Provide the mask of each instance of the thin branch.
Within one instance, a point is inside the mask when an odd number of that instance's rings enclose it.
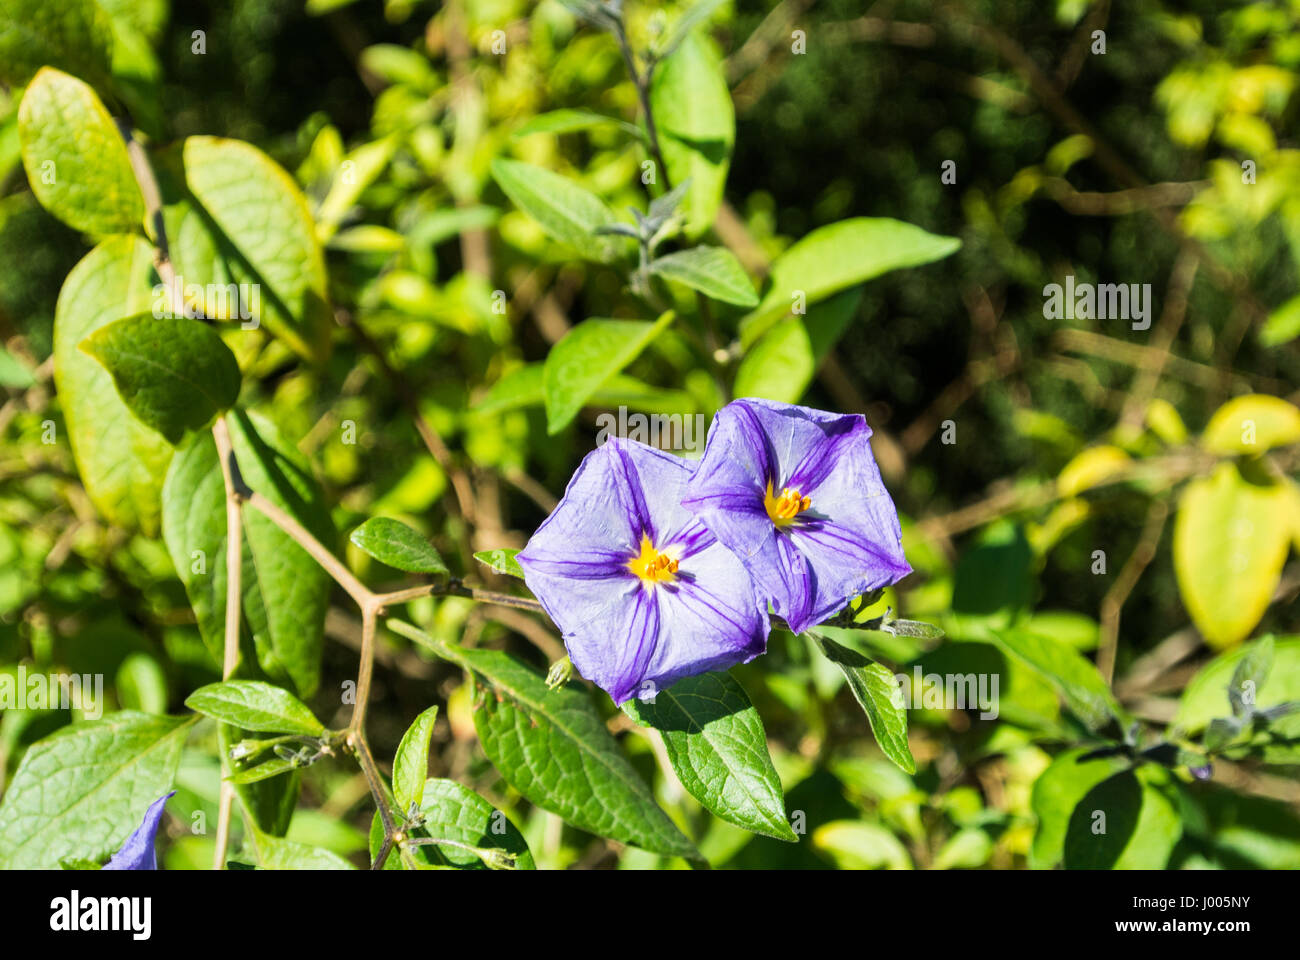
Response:
[[[358,730],[349,733],[347,743],[356,757],[366,779],[380,816],[384,831],[384,842],[379,855],[372,864],[371,870],[382,869],[395,837],[395,826],[385,787],[363,732]]]
[[[372,682],[377,610],[372,601],[362,606],[362,633],[357,684],[355,692],[355,703],[349,729],[359,735],[363,730]]]
[[[364,609],[371,601],[374,595],[343,564],[291,515],[259,493],[251,490],[245,497],[244,502],[272,521],[313,557],[322,568]]]
[[[1120,619],[1122,608],[1144,571],[1153,559],[1169,513],[1168,500],[1161,498],[1152,501],[1137,545],[1104,597],[1101,606],[1101,637],[1097,659],[1097,666],[1108,686],[1112,681],[1117,653]]]
[[[639,101],[645,121],[651,154],[658,168],[664,189],[669,191],[672,187],[667,168],[660,147],[657,129],[649,100],[649,89],[655,65],[653,61],[648,64],[644,76],[638,71],[621,16],[615,21],[614,34],[620,47],[628,72],[636,87]]]
[[[212,430],[224,483],[225,495],[227,539],[226,550],[226,594],[223,663],[223,679],[229,680],[238,662],[241,612],[242,536],[242,517],[239,497],[232,473],[233,455],[228,428],[224,417],[219,417],[213,425]],[[224,869],[229,838],[234,796],[234,785],[223,778],[221,785],[213,869]],[[228,773],[228,760],[224,755],[221,759],[223,769]]]

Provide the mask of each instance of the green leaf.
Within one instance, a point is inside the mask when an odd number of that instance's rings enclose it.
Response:
[[[962,245],[956,238],[933,235],[916,226],[888,218],[853,218],[816,229],[792,246],[773,262],[769,290],[759,305],[741,321],[740,340],[747,349],[773,325],[791,312],[796,293],[801,292],[809,305],[849,287],[854,286],[893,270],[926,264],[951,255]]]
[[[57,869],[61,858],[71,856],[104,862],[138,826],[146,808],[171,788],[190,723],[185,719],[121,711],[98,720],[66,726],[30,747],[8,785],[0,806],[0,869]]]
[[[397,135],[391,135],[377,141],[365,144],[348,154],[341,164],[327,194],[316,211],[316,233],[320,242],[325,243],[333,236],[340,222],[347,216],[363,193],[384,172],[398,145]]]
[[[615,258],[620,247],[610,237],[596,234],[597,229],[617,222],[613,212],[602,199],[569,179],[540,167],[498,157],[491,163],[491,173],[496,182],[515,205],[539,224],[550,237],[570,247],[585,259],[606,263]]]
[[[449,572],[438,551],[417,531],[402,522],[387,517],[376,517],[368,520],[354,530],[350,536],[351,542],[367,554],[396,569],[414,573],[445,574]]]
[[[1079,762],[1088,751],[1085,747],[1061,753],[1034,782],[1031,797],[1031,809],[1038,820],[1029,856],[1029,865],[1035,869],[1048,869],[1059,863],[1063,856],[1066,833],[1075,807],[1093,788],[1122,769],[1127,761],[1118,755]]]
[[[512,549],[496,549],[498,550],[480,551],[473,554],[474,558],[492,569],[495,573],[507,575],[524,580],[524,571],[515,558],[520,551]]]
[[[115,235],[104,241],[71,270],[59,295],[54,324],[54,379],[67,427],[68,437],[79,473],[92,502],[107,520],[122,527],[138,527],[150,537],[158,531],[162,483],[173,449],[158,433],[131,416],[106,369],[77,347],[80,342],[103,326],[149,308],[153,249],[141,238]]]
[[[431,738],[438,711],[437,705],[428,708],[420,714],[404,734],[395,754],[392,779],[393,792],[396,799],[398,812],[405,815],[413,805],[418,807],[422,803],[424,787],[428,772],[428,760]]]
[[[315,737],[324,735],[327,731],[308,707],[285,689],[261,681],[232,680],[206,685],[193,692],[185,701],[185,705],[195,711],[249,731],[273,733],[298,734]]]
[[[548,691],[543,675],[501,651],[468,649],[446,644],[403,622],[389,620],[390,629],[425,646],[440,657],[458,664],[490,689],[483,690],[473,718],[485,753],[508,783],[539,807],[553,812],[580,829],[668,856],[699,858],[698,851],[656,804],[648,787],[625,758],[584,691],[574,684]]]
[[[233,784],[242,785],[248,785],[261,782],[293,771],[298,768],[292,761],[279,757],[272,757],[259,763],[239,769],[226,778]]]
[[[26,390],[37,382],[27,364],[19,360],[8,350],[0,345],[0,386],[16,390]]]
[[[1259,654],[1254,653],[1259,643],[1242,645],[1213,659],[1192,678],[1183,692],[1175,722],[1179,728],[1192,735],[1210,725],[1214,719],[1224,717],[1229,711],[1229,693],[1239,670],[1256,668],[1241,666],[1249,659],[1258,660]],[[1267,684],[1255,688],[1255,711],[1266,711],[1289,702],[1300,701],[1300,637],[1279,637],[1274,640],[1271,667],[1268,672]],[[1270,763],[1300,763],[1300,754],[1293,744],[1300,741],[1300,714],[1293,713],[1269,723],[1269,733],[1284,742],[1276,745],[1266,744],[1250,751]]]
[[[1210,477],[1197,477],[1187,484],[1180,498],[1173,535],[1173,559],[1179,590],[1194,623],[1211,646],[1220,649],[1235,644],[1247,636],[1264,615],[1279,582],[1292,537],[1292,523],[1278,521],[1292,516],[1293,503],[1286,483],[1253,483],[1244,478],[1234,462],[1219,463]]]
[[[819,826],[812,835],[813,846],[831,856],[841,870],[871,870],[878,869],[907,870],[913,867],[911,859],[899,839],[889,830],[878,824],[862,821],[836,820]]]
[[[502,376],[473,408],[478,413],[489,414],[502,412],[544,402],[544,366],[539,362],[518,367]]]
[[[1182,833],[1181,819],[1173,803],[1153,781],[1152,767],[1116,773],[1091,788],[1076,806],[1070,818],[1064,842],[1064,864],[1067,869],[1163,869]]]
[[[554,435],[571,422],[585,404],[603,384],[633,361],[673,320],[674,314],[670,310],[654,322],[610,319],[589,319],[573,327],[548,353],[544,369],[544,387],[548,434]]]
[[[54,69],[44,68],[36,74],[19,107],[18,126],[24,166],[31,189],[43,207],[73,228],[97,237],[139,230],[144,214],[144,201],[134,177],[121,133],[92,88],[83,81]]]
[[[423,799],[419,805],[426,824],[418,833],[483,849],[501,850],[515,857],[515,869],[536,870],[534,860],[522,835],[504,814],[477,793],[453,781],[442,779],[429,779],[422,784]],[[459,867],[482,867],[482,861],[472,852],[448,845],[435,845],[422,848],[432,863],[444,862]]]
[[[1123,724],[1125,715],[1095,665],[1062,641],[1019,629],[992,631],[992,638],[1001,648],[1045,677],[1057,690],[1071,711],[1091,729],[1099,729],[1113,718]]]
[[[948,840],[936,855],[932,865],[933,869],[943,870],[952,869],[976,869],[984,865],[993,853],[994,843],[986,831],[977,827],[969,827],[959,831]]]
[[[271,680],[288,685],[301,697],[309,697],[318,686],[324,622],[332,580],[305,550],[255,509],[246,506],[241,512],[243,523],[242,608],[260,667]],[[226,587],[226,524],[225,495],[214,440],[205,432],[177,450],[163,490],[163,535],[174,565],[193,606],[203,639],[218,664],[224,647],[224,614]],[[323,496],[304,459],[264,418],[237,410],[226,418],[236,459],[246,485],[291,514],[324,544],[333,544],[335,536]]]
[[[260,831],[253,831],[252,838],[261,868],[271,870],[350,870],[354,869],[348,861],[331,851],[265,834]]]
[[[300,792],[301,774],[289,761],[273,755],[255,766],[239,761],[230,762],[231,775],[227,779],[232,785],[243,809],[259,831],[276,836],[283,836],[288,830],[294,814]],[[219,755],[227,759],[234,744],[243,740],[275,739],[273,735],[249,734],[229,724],[217,723]],[[258,754],[255,759],[259,759],[266,754]]]
[[[151,313],[122,319],[100,328],[81,342],[80,349],[94,357],[108,370],[124,403],[138,420],[158,432],[172,445],[179,443],[186,430],[200,430],[208,427],[214,418],[234,404],[240,389],[240,371],[233,353],[208,325],[185,317],[156,319]]]
[[[109,18],[94,0],[61,0],[57,4],[45,0],[7,0],[0,8],[0,80],[14,88],[26,85],[43,65],[79,75],[98,85],[106,80],[111,62],[113,39]]]
[[[1291,298],[1271,312],[1259,333],[1260,342],[1267,347],[1281,346],[1300,336],[1300,295]]]
[[[645,135],[639,127],[616,117],[612,117],[586,110],[574,109],[560,109],[536,115],[513,132],[512,139],[520,139],[541,133],[557,134],[573,132],[600,126],[615,125],[621,130],[639,139],[644,139]]]
[[[672,30],[662,48],[661,55],[665,57],[669,56],[676,50],[695,27],[708,19],[718,7],[722,5],[727,0],[697,0],[673,25]]]
[[[738,260],[725,248],[709,246],[698,246],[693,248],[666,255],[653,261],[649,267],[652,273],[685,285],[716,300],[745,307],[752,307],[758,303],[758,298],[748,277]]]
[[[1266,680],[1272,667],[1275,647],[1274,638],[1269,634],[1248,647],[1246,655],[1238,662],[1227,691],[1227,697],[1234,715],[1239,718],[1248,717],[1253,711],[1258,699],[1258,695]]]
[[[896,679],[886,667],[824,636],[810,634],[820,652],[843,672],[855,697],[866,713],[874,736],[885,755],[907,773],[915,773],[915,763],[908,747],[906,714]]]
[[[325,263],[306,200],[290,175],[262,152],[242,141],[203,136],[186,138],[183,148],[184,177],[197,206],[176,206],[167,227],[177,272],[186,284],[256,283],[256,296],[249,297],[258,321],[303,357],[320,362],[328,355],[333,319],[328,305]]]
[[[812,381],[822,361],[839,340],[855,316],[862,297],[861,287],[854,287],[810,307],[806,315],[789,317],[777,323],[746,352],[737,369],[733,392],[736,397],[756,397],[791,403],[798,402]]]
[[[741,684],[725,672],[714,672],[680,680],[667,690],[658,693],[653,702],[630,699],[623,709],[640,724],[660,731],[669,760],[686,790],[715,815],[751,831],[794,843],[798,840],[786,817],[782,787],[769,754],[762,722]]]
[[[712,226],[722,201],[735,134],[735,115],[722,61],[712,42],[700,32],[688,33],[674,53],[659,63],[651,80],[650,101],[668,178],[676,185],[691,181],[682,207],[686,218],[685,233],[691,239],[697,238]]]

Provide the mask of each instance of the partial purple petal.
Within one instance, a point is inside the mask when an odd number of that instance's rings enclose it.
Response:
[[[675,583],[655,586],[662,620],[660,641],[643,675],[642,686],[648,696],[667,689],[679,679],[748,662],[765,651],[769,625],[765,611],[756,600],[754,584],[735,556],[715,541],[681,566],[681,575]]]
[[[608,607],[601,618],[565,635],[566,647],[578,674],[607,691],[616,704],[620,704],[639,692],[646,679],[647,668],[661,644],[661,618],[656,589],[648,589],[633,577],[619,603]]]
[[[122,846],[102,869],[107,870],[156,870],[155,837],[167,800],[174,796],[176,791],[172,791],[151,804],[145,813],[142,823],[127,839]]]

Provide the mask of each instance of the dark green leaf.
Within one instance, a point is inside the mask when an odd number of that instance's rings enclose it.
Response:
[[[1049,680],[1061,695],[1071,711],[1092,729],[1100,728],[1113,718],[1123,723],[1125,715],[1095,666],[1075,650],[1060,641],[1023,630],[994,631],[993,635],[998,645]]]
[[[654,322],[610,319],[589,319],[573,327],[549,352],[544,366],[544,391],[549,435],[557,433],[569,423],[600,387],[634,360],[673,320],[675,314],[669,311]]]
[[[613,259],[619,247],[610,237],[596,235],[597,229],[617,222],[613,212],[602,199],[569,179],[546,169],[498,157],[491,165],[492,176],[514,204],[533,219],[554,239],[569,246],[586,259],[602,262]]]
[[[732,254],[723,247],[699,246],[660,257],[650,264],[651,272],[667,279],[681,283],[716,300],[745,307],[751,307],[758,303],[758,298],[744,269]]]
[[[795,293],[800,291],[809,305],[837,292],[893,270],[922,265],[952,255],[962,244],[955,238],[933,235],[916,226],[887,218],[854,218],[819,228],[796,243],[774,261],[771,272],[771,284],[761,303],[741,322],[741,343],[748,347],[783,317],[790,313]]]
[[[1029,856],[1030,867],[1043,869],[1055,866],[1063,856],[1066,833],[1075,807],[1093,788],[1122,769],[1127,761],[1118,755],[1079,762],[1088,751],[1081,748],[1061,753],[1034,782],[1031,798],[1031,808],[1038,822]]]
[[[500,850],[514,857],[516,869],[532,870],[536,867],[524,838],[508,818],[477,793],[453,781],[442,779],[428,779],[422,786],[423,797],[420,807],[425,823],[419,834],[452,841],[481,849]],[[454,866],[473,867],[481,865],[481,860],[472,852],[449,845],[431,845],[422,848],[432,863],[445,862]]]
[[[481,551],[474,553],[474,558],[490,567],[494,572],[515,577],[522,580],[524,576],[523,570],[515,558],[519,551],[511,549],[497,549],[499,550]]]
[[[183,719],[121,711],[98,720],[66,726],[30,747],[8,785],[0,806],[0,869],[57,869],[62,858],[70,856],[104,862],[139,825],[144,810],[171,788],[190,721]]]
[[[234,355],[217,334],[204,323],[185,318],[155,318],[151,313],[122,319],[98,329],[79,344],[81,349],[97,359],[109,372],[124,403],[138,420],[155,430],[175,446],[187,431],[205,429],[215,417],[235,403],[240,389],[240,371]]]
[[[291,685],[301,697],[309,697],[318,685],[324,621],[332,580],[301,546],[257,511],[248,506],[241,511],[244,526],[243,609],[259,665],[271,680]],[[210,434],[199,434],[177,451],[164,488],[164,539],[195,612],[201,633],[216,662],[222,661],[226,583],[226,526],[225,495],[215,445]],[[332,544],[335,536],[321,492],[303,458],[261,417],[237,411],[226,417],[236,458],[246,484],[290,513],[323,543]]]
[[[392,786],[399,814],[405,815],[413,805],[418,807],[422,801],[422,794],[427,776],[430,742],[438,711],[437,705],[428,708],[419,715],[405,733],[396,751],[393,767]]]
[[[655,803],[650,790],[621,752],[585,693],[574,684],[548,691],[543,675],[501,651],[466,649],[445,644],[405,623],[389,620],[390,629],[417,642],[439,656],[463,667],[485,685],[473,719],[485,752],[506,780],[535,804],[558,815],[579,828],[664,855],[699,858],[697,850]]]
[[[369,555],[394,568],[408,572],[432,574],[447,574],[448,570],[439,553],[420,533],[402,522],[387,517],[376,517],[368,520],[354,530],[350,537],[351,542]]]
[[[1067,869],[1163,869],[1182,832],[1182,825],[1177,809],[1165,793],[1154,784],[1147,772],[1158,768],[1147,767],[1136,771],[1128,770],[1115,774],[1091,788],[1078,803],[1071,816],[1064,841],[1064,864]]]
[[[786,817],[782,787],[769,755],[762,721],[742,686],[727,673],[717,672],[681,679],[670,688],[657,694],[653,702],[632,699],[624,706],[627,713],[643,725],[661,732],[668,757],[682,784],[703,805],[723,819],[757,833],[796,843],[797,838]]]
[[[886,667],[826,637],[812,634],[812,638],[820,651],[843,672],[855,697],[866,713],[874,736],[887,757],[908,773],[915,773],[915,764],[908,745],[906,715],[896,679]]]
[[[259,681],[231,680],[204,686],[193,692],[185,701],[186,706],[198,712],[248,731],[322,736],[327,731],[307,706],[283,688]]]

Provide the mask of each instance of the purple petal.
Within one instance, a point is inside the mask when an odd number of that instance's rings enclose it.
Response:
[[[729,551],[715,541],[681,567],[681,575],[675,583],[654,586],[661,618],[660,639],[635,688],[628,691],[645,699],[672,686],[679,679],[748,662],[765,651],[769,623],[755,596],[753,583],[744,568]],[[616,704],[623,701],[614,694]]]
[[[142,823],[127,839],[122,846],[102,869],[107,870],[156,870],[155,835],[167,801],[177,792],[173,790],[150,805],[145,813]]]
[[[882,482],[869,443],[871,432],[861,415],[844,416],[768,401],[747,399],[733,402],[716,415],[703,459],[688,486],[684,502],[746,566],[763,596],[797,633],[833,615],[854,595],[898,581],[910,571],[901,549],[901,530],[894,506]],[[774,492],[788,486],[811,499],[810,507],[787,526],[778,529],[766,513],[762,499],[770,482]]]
[[[671,455],[631,441],[611,440],[585,457],[559,505],[518,555],[527,583],[561,631],[574,666],[582,676],[604,688],[617,703],[660,689],[679,678],[748,660],[764,649],[769,626],[744,567],[681,502],[693,465]],[[630,571],[628,563],[639,555],[642,535],[679,562],[676,580],[647,584]]]

